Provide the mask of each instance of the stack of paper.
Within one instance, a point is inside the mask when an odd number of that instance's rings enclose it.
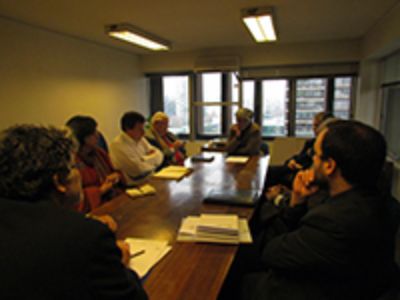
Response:
[[[238,163],[243,164],[247,163],[247,162],[249,159],[249,157],[245,156],[228,156],[225,161],[228,163]]]
[[[251,243],[252,240],[246,219],[240,219],[235,215],[213,214],[203,214],[200,216],[190,216],[183,219],[178,234],[177,241],[188,242],[200,242],[223,243],[231,244],[246,243]]]
[[[220,240],[229,243],[239,243],[239,219],[237,215],[232,215],[202,214],[197,225],[196,230],[196,234],[197,238],[204,239]]]
[[[152,186],[148,184],[147,184],[134,188],[127,189],[126,192],[130,197],[135,198],[143,196],[155,194],[156,192],[155,188]]]
[[[157,178],[168,179],[172,179],[179,180],[182,178],[192,170],[183,166],[169,166],[165,168],[164,168],[157,173],[153,175],[153,176]]]
[[[157,264],[171,249],[172,247],[168,245],[167,241],[154,240],[148,239],[128,238],[124,240],[130,245],[131,258],[129,266],[142,278],[149,272],[151,268]]]

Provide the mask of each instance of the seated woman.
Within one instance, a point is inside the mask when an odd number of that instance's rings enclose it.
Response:
[[[184,147],[184,142],[180,141],[174,134],[168,131],[169,121],[169,116],[162,112],[156,112],[152,117],[150,127],[145,134],[146,139],[154,146],[161,150],[164,155],[164,160],[162,166],[171,165],[183,165],[184,161],[186,157],[186,151]]]
[[[81,175],[81,179],[84,192],[84,200],[77,209],[82,212],[87,212],[97,207],[103,202],[112,198],[120,194],[122,190],[118,188],[118,184],[124,181],[122,175],[114,169],[107,153],[98,146],[98,140],[97,123],[93,118],[86,116],[74,116],[66,124],[71,130],[79,144],[79,147],[76,156],[77,165]]]
[[[229,135],[225,150],[228,154],[233,155],[256,155],[260,153],[262,141],[260,127],[256,124],[252,122],[253,115],[252,111],[246,108],[240,108],[236,114],[237,124],[232,125]]]

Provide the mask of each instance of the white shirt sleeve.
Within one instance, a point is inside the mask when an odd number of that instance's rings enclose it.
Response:
[[[163,160],[163,153],[156,147],[155,147],[148,142],[147,139],[143,138],[142,138],[140,142],[144,147],[146,151],[146,153],[150,153],[148,152],[153,151],[153,153],[144,155],[143,158],[144,162],[151,164],[155,168],[156,168],[161,165],[161,164]]]
[[[162,163],[163,157],[162,153],[158,149],[153,154],[147,155],[146,154],[152,147],[144,138],[138,143],[128,143],[120,139],[111,143],[110,148],[110,156],[113,163],[116,168],[120,170],[130,179],[140,176],[144,174],[152,171],[156,168]],[[145,143],[141,142],[145,140]]]

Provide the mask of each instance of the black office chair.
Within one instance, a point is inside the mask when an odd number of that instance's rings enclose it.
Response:
[[[269,147],[267,143],[265,142],[263,142],[260,146],[260,150],[263,155],[269,155]]]

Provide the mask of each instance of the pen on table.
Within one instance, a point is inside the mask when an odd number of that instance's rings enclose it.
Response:
[[[130,259],[134,258],[141,255],[145,253],[145,250],[144,249],[133,253],[130,255]]]

